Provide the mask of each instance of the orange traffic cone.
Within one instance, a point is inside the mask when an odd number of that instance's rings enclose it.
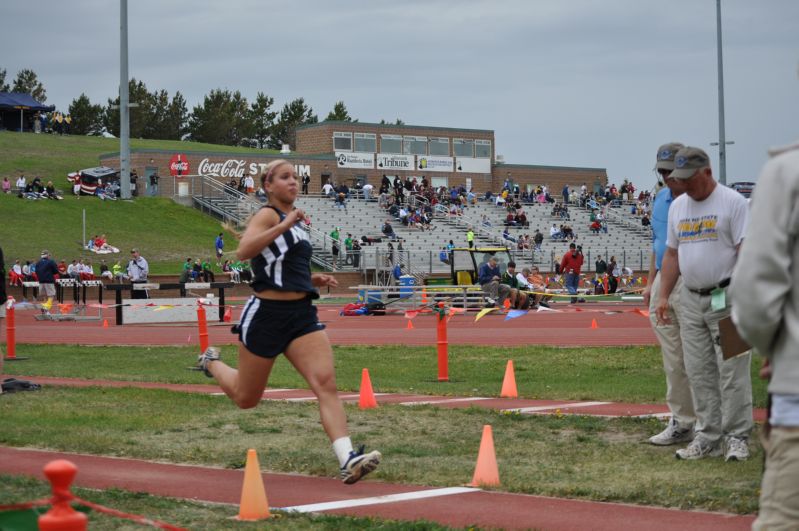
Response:
[[[593,320],[592,318],[591,329],[598,329],[599,327],[597,322],[595,318]]]
[[[427,305],[428,303],[427,295],[426,293],[426,289],[423,288],[422,291],[422,297],[421,299],[422,305]]]
[[[107,318],[106,320],[104,318],[102,327],[104,328],[108,328],[109,327]]]
[[[513,364],[513,360],[508,360],[500,396],[506,398],[517,398],[518,396]]]
[[[411,319],[408,319],[406,330],[407,329],[409,330],[414,329],[414,327],[412,323]]]
[[[506,311],[510,309],[511,305],[510,299],[505,299],[503,303],[503,307]]]
[[[493,440],[492,429],[490,425],[484,425],[480,447],[476,466],[472,481],[468,486],[478,487],[481,486],[500,486],[499,476]]]
[[[223,321],[226,322],[231,322],[232,320],[232,308],[233,307],[229,306],[225,309],[223,316]]]
[[[256,452],[254,449],[249,449],[247,453],[247,458],[242,489],[239,514],[235,519],[249,521],[270,518],[270,513],[267,498]]]
[[[362,377],[360,389],[359,404],[359,408],[362,409],[377,408],[377,403],[373,391],[369,375],[368,369],[364,368],[362,371]]]

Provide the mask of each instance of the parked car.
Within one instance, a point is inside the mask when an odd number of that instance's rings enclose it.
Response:
[[[750,198],[755,186],[755,182],[737,182],[730,184],[730,188],[737,191],[747,198]]]

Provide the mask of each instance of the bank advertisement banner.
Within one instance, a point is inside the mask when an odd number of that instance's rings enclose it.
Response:
[[[374,153],[356,152],[336,152],[337,164],[339,168],[373,169],[374,169]]]
[[[414,171],[414,155],[382,154],[377,154],[377,165],[378,169],[387,170],[397,170]]]
[[[455,162],[456,172],[473,173],[478,173],[491,174],[491,160],[488,158],[474,158],[456,157]]]
[[[421,155],[417,157],[417,169],[421,171],[440,172],[452,172],[454,159],[452,157],[438,156],[427,156]]]

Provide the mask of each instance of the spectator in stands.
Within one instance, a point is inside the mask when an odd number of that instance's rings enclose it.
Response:
[[[609,284],[609,288],[608,293],[616,293],[618,287],[618,283],[621,273],[620,268],[617,263],[615,255],[610,258],[607,269],[609,276],[608,280]]]
[[[544,237],[540,230],[537,227],[533,238],[534,246],[534,250],[537,251],[541,252],[542,250],[542,245]]]
[[[569,189],[568,185],[564,185],[562,192],[563,202],[564,205],[568,204],[570,195],[569,194]]]
[[[353,246],[354,241],[351,233],[347,233],[347,236],[344,241],[345,265],[352,264],[352,260],[353,260],[352,256]]]
[[[305,174],[302,178],[302,194],[306,196],[309,192],[309,185],[311,181],[311,178],[309,174]]]
[[[203,277],[203,281],[207,283],[210,282],[215,282],[215,277],[211,264],[208,260],[202,261],[202,267],[201,272]]]
[[[507,227],[505,227],[502,234],[503,240],[513,242],[511,243],[516,243],[516,238],[512,237],[509,232]]]
[[[507,265],[507,270],[502,274],[501,283],[510,287],[510,291],[509,296],[511,307],[515,309],[526,309],[528,306],[528,299],[527,294],[521,291],[527,287],[527,281],[523,276],[519,277],[522,274],[516,272],[516,265],[514,261],[509,261]]]
[[[112,273],[114,280],[121,283],[125,276],[125,272],[122,266],[118,260],[112,267]]]
[[[647,214],[644,214],[641,219],[642,226],[647,227],[651,226],[651,222]]]
[[[236,284],[241,282],[239,271],[233,268],[233,263],[229,260],[225,260],[222,266],[222,271],[230,276],[230,281]]]
[[[599,234],[600,231],[602,226],[600,222],[600,221],[595,219],[590,225],[589,228],[591,233],[594,234]]]
[[[474,232],[471,226],[469,226],[466,234],[467,244],[469,248],[474,248]]]
[[[199,258],[194,261],[192,267],[191,274],[192,278],[195,282],[199,280],[203,273],[203,268]]]
[[[183,264],[180,277],[179,282],[183,283],[187,282],[192,279],[193,275],[192,274],[192,267],[193,261],[189,256]]]
[[[374,186],[367,182],[363,185],[362,189],[364,200],[369,201],[370,201],[372,193]]]
[[[450,263],[450,253],[447,247],[448,246],[443,246],[441,250],[439,252],[439,258],[442,263],[449,265]]]
[[[322,188],[322,192],[325,196],[333,198],[335,194],[335,191],[331,183],[329,181],[324,184]]]
[[[550,237],[551,239],[556,241],[560,241],[564,239],[564,236],[561,230],[554,224],[553,224],[550,230]]]
[[[360,243],[355,239],[352,243],[352,248],[347,253],[352,256],[352,264],[355,269],[359,269],[360,267],[361,254],[362,250]]]
[[[101,263],[99,267],[100,275],[101,280],[105,278],[109,280],[113,281],[113,275],[106,263],[105,260],[101,260]]]
[[[546,295],[547,289],[547,283],[543,276],[540,273],[539,267],[534,265],[528,270],[526,269],[522,272],[529,271],[529,273],[526,273],[528,283],[531,289],[536,292],[533,298],[533,304],[539,306],[546,308],[550,308],[548,302],[551,298],[551,296]]]
[[[478,281],[486,295],[488,307],[492,307],[496,305],[501,305],[510,294],[511,289],[509,286],[500,283],[502,277],[498,267],[497,258],[492,255],[489,260],[481,265],[478,270]]]
[[[24,278],[22,271],[22,267],[19,259],[16,259],[14,264],[11,269],[9,273],[9,285],[14,286],[21,286],[22,282]]]
[[[335,197],[335,206],[340,209],[344,209],[346,213],[347,211],[346,198],[346,194],[343,192],[338,192]]]
[[[602,275],[606,274],[608,270],[608,265],[600,254],[595,262],[595,271],[597,275]]]
[[[51,299],[55,297],[55,276],[59,274],[56,263],[51,259],[49,251],[43,250],[39,261],[35,266],[35,272],[40,284],[39,296],[47,299]],[[49,313],[45,311],[42,313]]]
[[[382,233],[387,237],[392,240],[395,240],[397,237],[389,220],[386,220],[381,230]]]
[[[561,270],[565,276],[565,286],[570,294],[572,295],[571,302],[573,304],[578,302],[577,294],[582,266],[584,259],[581,248],[578,248],[573,242],[569,246],[569,251],[565,253],[561,261]]]

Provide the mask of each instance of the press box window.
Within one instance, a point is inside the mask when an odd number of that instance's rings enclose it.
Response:
[[[403,153],[410,155],[427,155],[427,137],[405,136],[403,140]]]
[[[449,138],[431,138],[428,143],[429,149],[429,155],[434,156],[450,156],[449,142]]]
[[[470,158],[474,157],[474,140],[468,139],[453,139],[453,143],[454,155],[457,157],[466,157]]]
[[[334,151],[352,151],[352,133],[344,132],[334,132],[333,138],[334,140]]]
[[[479,140],[475,140],[475,158],[491,158],[491,140],[481,140],[477,139]]]
[[[381,153],[394,154],[402,154],[402,136],[396,135],[381,135]]]
[[[376,146],[376,134],[364,133],[354,133],[355,152],[369,152],[373,153],[377,151]]]

